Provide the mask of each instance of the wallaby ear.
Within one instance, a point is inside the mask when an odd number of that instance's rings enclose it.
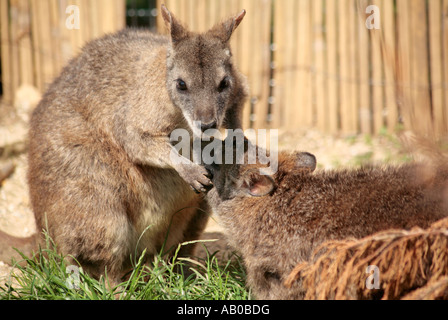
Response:
[[[316,168],[316,158],[313,154],[306,152],[299,152],[295,154],[296,158],[296,165],[297,169],[304,169],[308,170],[312,173]]]
[[[241,187],[243,189],[249,194],[256,197],[261,197],[270,194],[273,190],[275,186],[275,182],[270,175],[261,175],[258,169],[246,173],[243,180]]]
[[[231,36],[235,29],[236,29],[243,19],[246,13],[247,12],[243,9],[240,13],[233,17],[225,21],[214,26],[208,33],[215,37],[219,38],[222,42],[228,42]]]
[[[188,37],[189,35],[189,31],[184,27],[182,25],[166,7],[163,3],[161,6],[161,11],[163,19],[170,33],[172,42],[175,43],[180,41]]]

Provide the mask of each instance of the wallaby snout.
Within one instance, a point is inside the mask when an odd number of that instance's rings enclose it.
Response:
[[[208,130],[209,129],[217,129],[217,124],[216,120],[214,120],[208,123],[202,123],[201,121],[201,130],[204,131]]]
[[[198,107],[196,107],[194,111],[192,116],[193,120],[201,130],[203,132],[209,129],[216,129],[221,126],[221,123],[218,123],[218,119],[216,109],[213,105],[213,101],[208,103],[203,103]]]

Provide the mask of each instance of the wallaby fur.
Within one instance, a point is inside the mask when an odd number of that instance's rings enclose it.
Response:
[[[201,129],[215,128],[240,128],[242,107],[247,94],[245,78],[236,70],[229,45],[230,36],[245,15],[245,11],[217,25],[207,32],[200,34],[189,31],[162,5],[162,15],[169,31],[169,36],[156,35],[146,31],[124,30],[90,42],[82,50],[81,54],[69,62],[45,94],[31,117],[28,178],[32,208],[34,212],[38,230],[46,229],[61,253],[73,256],[94,277],[103,274],[106,267],[109,279],[118,281],[129,266],[130,256],[137,249],[137,254],[146,249],[149,256],[158,253],[164,244],[165,251],[185,241],[199,238],[208,218],[208,205],[201,193],[212,185],[207,170],[199,164],[177,164],[171,160],[170,132],[183,127],[191,132],[194,121],[202,122]],[[183,254],[191,254],[192,246],[183,247]],[[139,236],[149,227],[138,243]]]
[[[411,164],[395,167],[371,167],[355,170],[325,171],[312,173],[315,167],[315,157],[307,153],[286,154],[282,152],[279,156],[278,171],[271,176],[259,174],[260,165],[228,165],[212,166],[214,188],[208,192],[209,203],[218,216],[232,245],[241,252],[248,274],[247,282],[258,299],[301,299],[304,293],[297,282],[288,290],[283,284],[284,280],[299,262],[307,261],[315,248],[327,240],[350,238],[361,238],[379,231],[393,228],[408,229],[417,226],[425,228],[435,221],[448,216],[448,168],[447,164],[432,167],[419,164]]]

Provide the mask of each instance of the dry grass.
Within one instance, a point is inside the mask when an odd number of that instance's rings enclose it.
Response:
[[[414,228],[410,231],[400,230],[392,230],[378,233],[360,240],[327,241],[315,251],[310,262],[298,264],[291,273],[285,283],[288,288],[296,281],[300,280],[306,291],[305,299],[435,299],[448,299],[448,217],[435,223],[427,229]],[[368,289],[366,285],[366,279],[371,275],[365,272],[368,265],[374,265],[379,268],[380,276],[380,289]]]

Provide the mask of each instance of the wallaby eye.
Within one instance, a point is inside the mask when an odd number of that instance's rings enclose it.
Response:
[[[220,83],[218,89],[219,92],[221,92],[228,88],[230,85],[230,81],[228,77],[225,77]]]
[[[177,89],[181,91],[185,91],[187,90],[187,86],[185,82],[181,79],[177,79],[179,80],[175,80],[177,81],[177,86],[176,84]]]

